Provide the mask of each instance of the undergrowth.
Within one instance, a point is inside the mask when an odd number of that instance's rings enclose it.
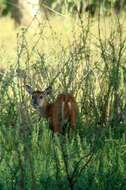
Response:
[[[17,41],[17,61],[8,71],[0,74],[0,170],[0,190],[19,189],[39,189],[45,190],[47,189],[54,190],[78,189],[107,190],[111,189],[126,190],[126,176],[125,174],[126,166],[126,89],[125,85],[126,79],[126,38],[120,18],[115,18],[114,23],[114,27],[112,26],[110,32],[103,36],[101,30],[101,19],[98,15],[97,35],[93,34],[92,27],[92,20],[90,19],[85,23],[81,17],[78,22],[78,34],[73,29],[72,33],[74,37],[72,41],[68,41],[67,46],[64,47],[51,26],[48,27],[51,32],[51,38],[54,43],[54,48],[48,49],[48,51],[41,51],[43,42],[48,41],[47,36],[43,35],[44,26],[40,25],[40,32],[37,36],[36,40],[29,49],[29,41],[27,41],[27,35],[30,29],[24,29],[18,34]],[[75,132],[71,137],[59,135],[53,135],[48,126],[48,121],[39,117],[39,114],[34,110],[30,104],[30,98],[24,88],[25,84],[30,84],[35,89],[42,89],[50,85],[53,87],[53,92],[50,98],[52,102],[59,93],[63,91],[72,93],[75,97],[79,107],[77,127]]]

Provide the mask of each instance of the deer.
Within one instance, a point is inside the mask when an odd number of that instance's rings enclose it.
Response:
[[[46,118],[49,122],[49,127],[52,131],[54,133],[64,134],[65,130],[66,131],[68,125],[68,131],[75,131],[77,123],[77,115],[78,109],[77,104],[74,97],[69,93],[62,93],[58,95],[55,101],[51,102],[49,102],[48,97],[48,95],[51,95],[52,91],[52,87],[50,86],[46,88],[46,89],[42,91],[38,90],[34,91],[32,87],[28,85],[25,85],[26,90],[32,98],[31,97],[32,101],[31,102],[33,107],[39,111],[41,117]]]

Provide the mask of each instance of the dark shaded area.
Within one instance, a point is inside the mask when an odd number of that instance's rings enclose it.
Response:
[[[49,0],[47,1],[43,0],[45,1],[40,0],[39,2],[41,9],[41,11],[50,12],[51,14],[51,11],[47,8],[43,7],[43,4],[61,13],[66,9],[68,12],[74,15],[77,14],[81,15],[85,12],[89,13],[90,16],[93,17],[99,8],[99,5],[102,9],[103,7],[105,10],[106,16],[108,11],[109,14],[111,7],[117,15],[123,10],[125,10],[126,6],[126,1],[124,0],[115,0],[114,2],[112,1],[107,0],[105,1],[100,1],[92,0],[91,4],[86,1],[80,0],[76,3],[73,1],[71,1],[66,3],[65,4],[63,0],[61,0],[61,2],[55,0],[51,1]],[[14,19],[16,25],[20,25],[21,23],[22,15],[23,17],[21,8],[19,4],[19,0],[3,0],[0,4],[0,16],[4,16],[10,13],[12,18]],[[23,0],[22,0],[22,4],[23,2]],[[30,4],[30,1],[29,2]]]
[[[88,4],[85,9],[85,12],[88,12],[91,17],[92,15],[92,18],[95,14],[97,5],[92,3],[93,4]]]
[[[21,24],[21,20],[23,15],[22,16],[21,7],[19,5],[19,0],[11,0],[10,13],[11,11],[11,18],[14,19],[15,23],[16,26]]]

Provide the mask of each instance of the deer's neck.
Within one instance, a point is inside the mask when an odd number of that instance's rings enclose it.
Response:
[[[49,118],[51,117],[52,109],[52,103],[50,103],[46,101],[45,100],[43,107],[40,107],[40,113],[42,117]]]

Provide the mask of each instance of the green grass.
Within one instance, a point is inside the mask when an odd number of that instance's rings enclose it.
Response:
[[[126,167],[126,91],[125,83],[126,75],[126,39],[124,14],[120,19],[113,17],[100,18],[99,23],[97,17],[87,21],[85,16],[82,21],[68,17],[62,18],[58,17],[54,17],[47,21],[44,20],[38,28],[33,23],[27,30],[23,29],[14,29],[13,23],[9,18],[5,18],[0,21],[0,26],[1,30],[0,37],[0,55],[1,61],[0,68],[4,68],[5,72],[0,74],[0,173],[0,190],[18,189],[54,190],[65,189],[78,190],[84,189],[97,190],[111,190],[109,189],[126,190],[126,177],[125,173]],[[48,126],[48,122],[42,117],[40,121],[39,114],[30,106],[30,99],[24,88],[24,84],[31,84],[34,88],[42,89],[51,84],[53,88],[52,100],[62,91],[72,92],[76,98],[79,108],[77,128],[76,132],[69,139],[67,136],[53,135]]]

